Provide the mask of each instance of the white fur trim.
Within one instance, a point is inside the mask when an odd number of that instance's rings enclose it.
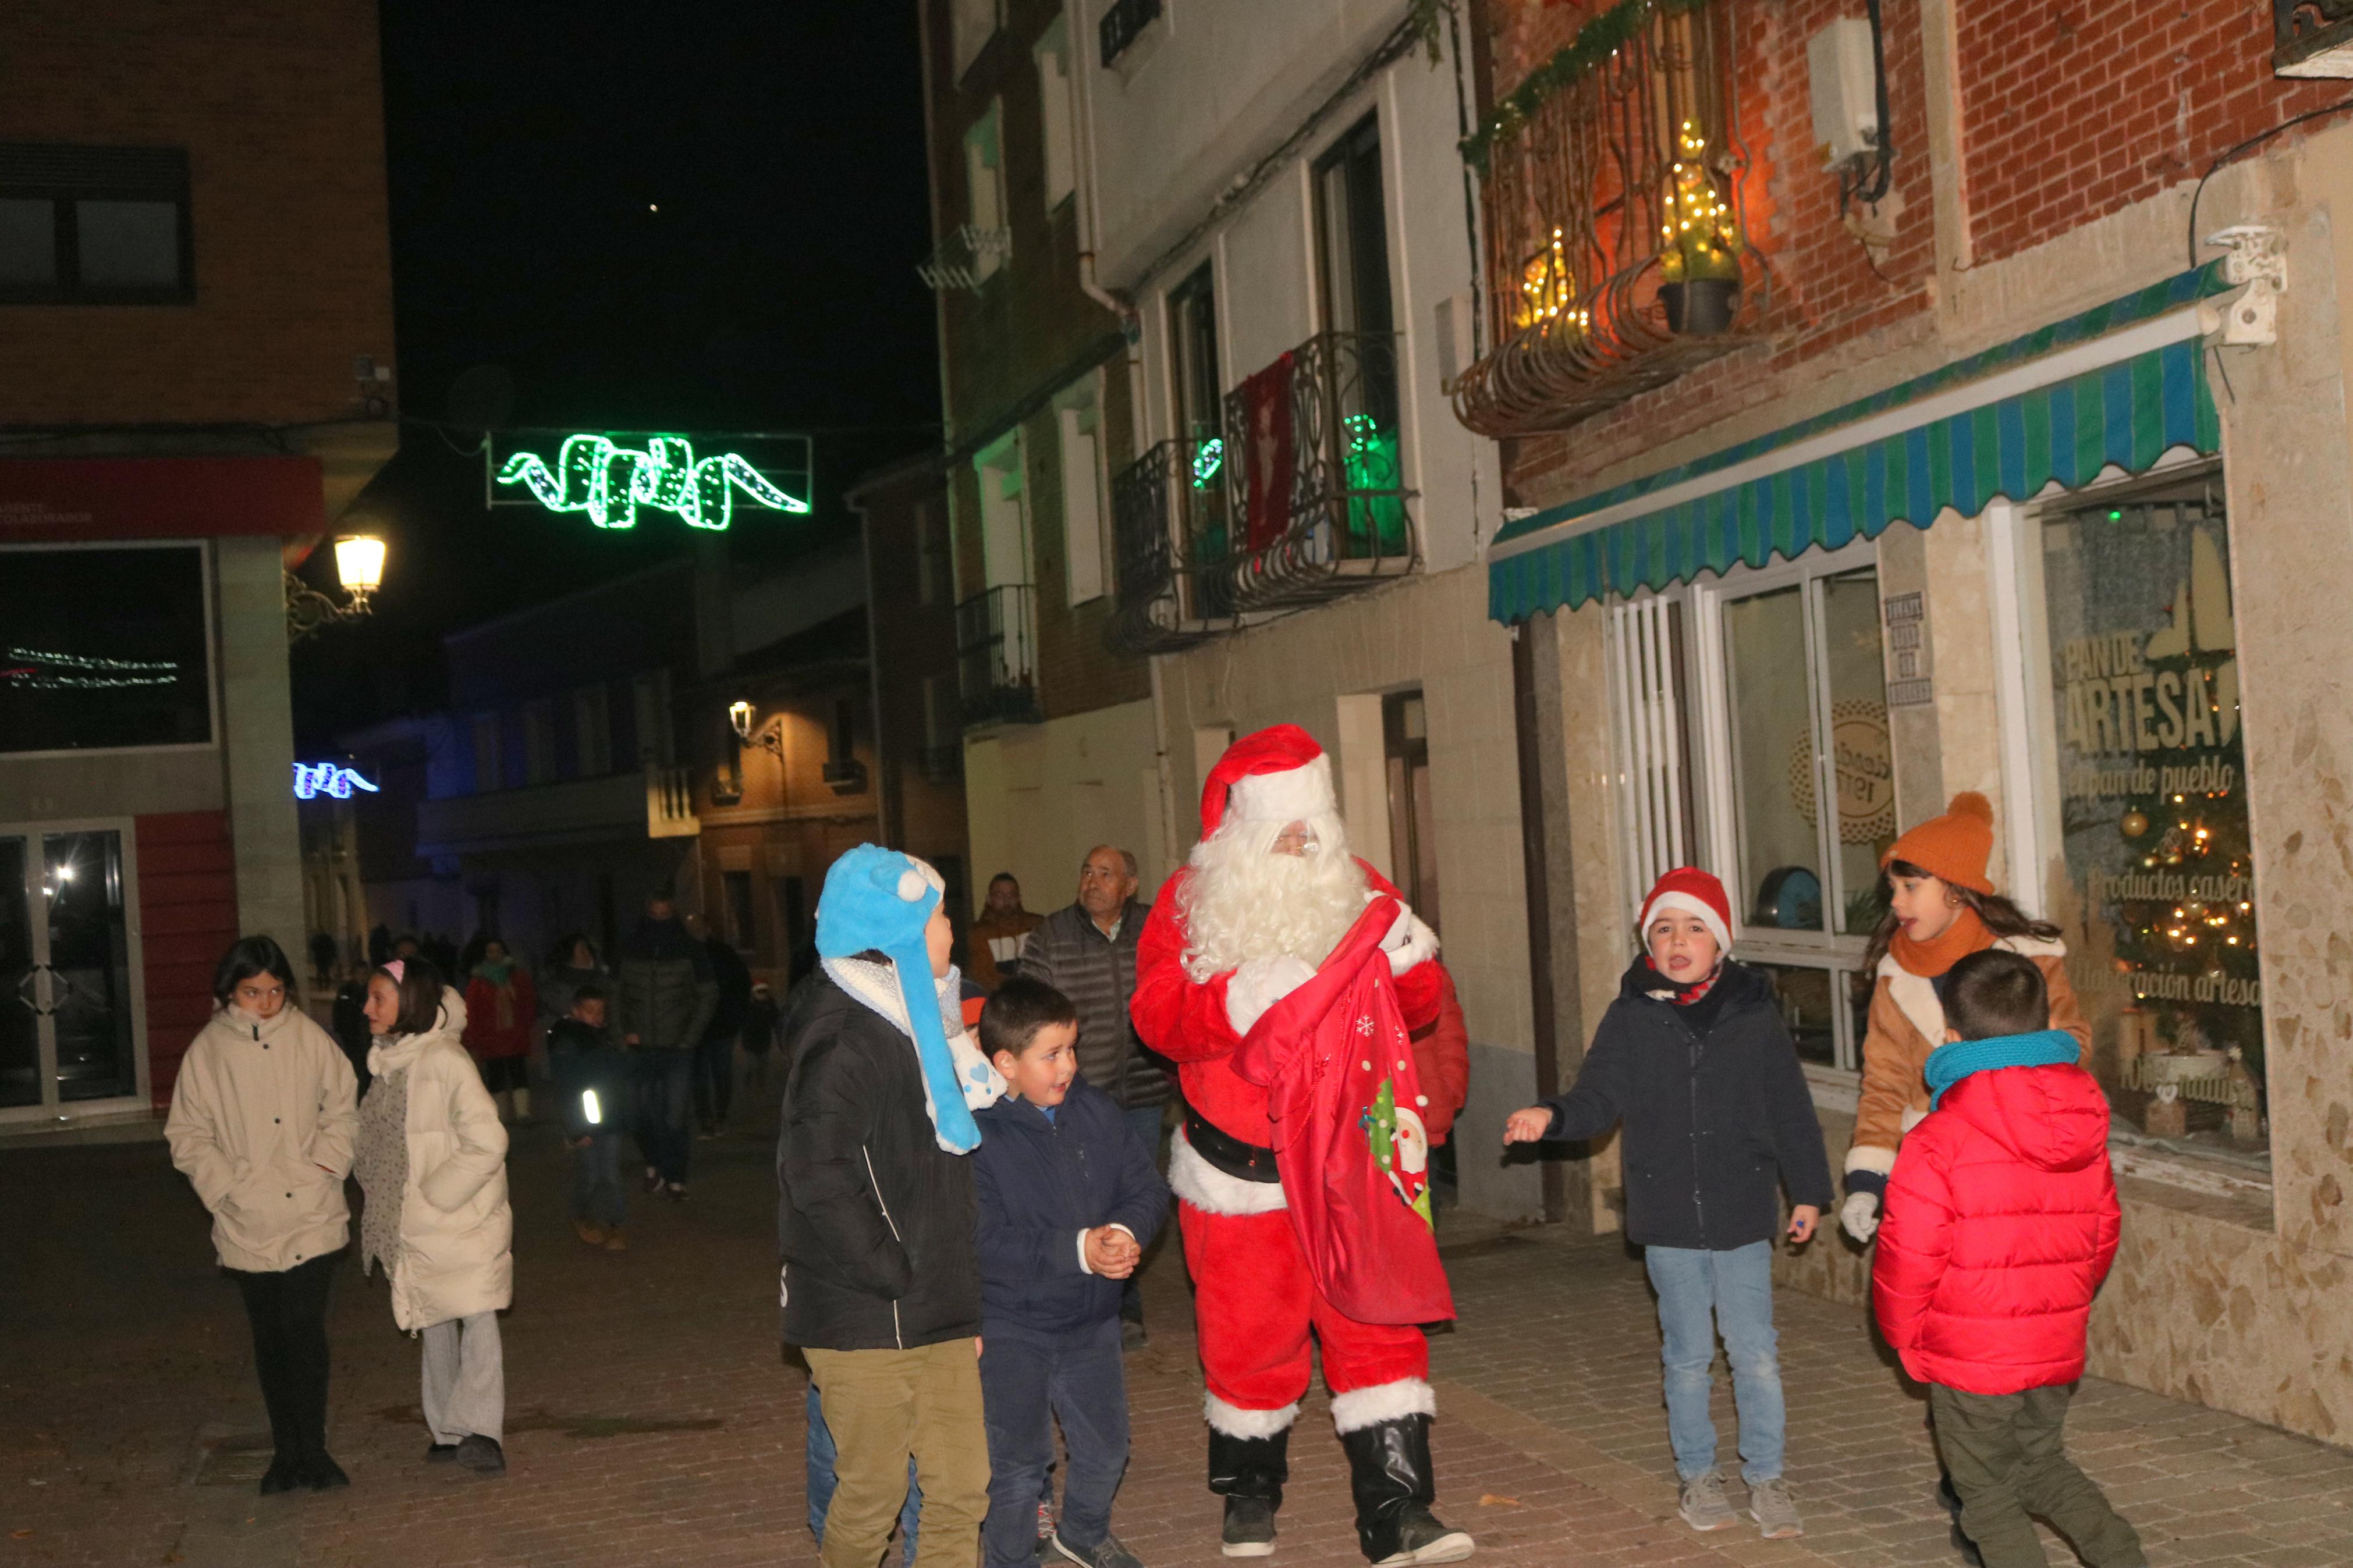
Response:
[[[1641,937],[1647,950],[1649,928],[1662,911],[1673,910],[1689,914],[1700,920],[1718,944],[1720,955],[1728,955],[1733,943],[1730,931],[1721,913],[1696,896],[1678,889],[1659,894],[1646,906],[1642,913]]]
[[[1322,753],[1303,765],[1282,772],[1250,774],[1237,780],[1229,791],[1223,820],[1286,825],[1339,812],[1329,756]]]
[[[1333,1395],[1330,1407],[1336,1432],[1345,1434],[1417,1415],[1435,1416],[1434,1391],[1427,1382],[1419,1378],[1408,1378]]]
[[[1932,980],[1899,968],[1889,980],[1889,996],[1932,1051],[1945,1043],[1946,1016]]]
[[[1436,932],[1400,902],[1400,914],[1381,944],[1388,953],[1392,976],[1401,975],[1435,956],[1440,949]]]
[[[1856,1144],[1850,1149],[1844,1163],[1844,1171],[1849,1173],[1863,1170],[1883,1175],[1892,1173],[1896,1156],[1896,1150],[1873,1145]]]
[[[1237,1216],[1278,1212],[1287,1209],[1287,1200],[1281,1184],[1250,1182],[1219,1170],[1191,1148],[1181,1126],[1172,1136],[1168,1184],[1180,1200],[1205,1213]]]
[[[1927,1117],[1928,1111],[1907,1106],[1901,1114],[1901,1132],[1906,1134]]]
[[[1287,1431],[1295,1421],[1301,1407],[1296,1400],[1275,1410],[1244,1410],[1204,1391],[1204,1419],[1212,1429],[1233,1437],[1247,1439],[1271,1437]]]
[[[1285,954],[1250,959],[1234,972],[1229,983],[1227,996],[1228,1021],[1237,1036],[1246,1035],[1264,1013],[1283,997],[1314,977],[1315,969],[1303,960]]]

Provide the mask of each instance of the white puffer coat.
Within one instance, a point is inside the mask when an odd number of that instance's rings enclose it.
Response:
[[[180,1065],[164,1132],[175,1167],[185,1173],[214,1219],[212,1237],[222,1266],[248,1272],[282,1272],[345,1246],[349,1213],[343,1183],[353,1162],[355,1079],[347,1058],[333,1039],[290,1001],[265,1021],[231,1005],[218,1011],[193,1042]]]
[[[410,1331],[511,1305],[512,1286],[512,1217],[505,1168],[508,1136],[474,1062],[460,1042],[468,1014],[457,992],[445,988],[435,1028],[426,1033],[377,1040],[369,1052],[369,1068],[375,1079],[407,1068],[406,1130],[407,1173],[400,1215],[400,1256],[391,1270],[392,1306],[397,1326]]]

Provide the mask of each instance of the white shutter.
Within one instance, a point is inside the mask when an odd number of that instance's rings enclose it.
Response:
[[[1654,595],[1610,605],[1609,633],[1609,674],[1619,779],[1619,815],[1628,897],[1636,905],[1664,871],[1689,862],[1691,845],[1683,773],[1686,744],[1677,675],[1676,640],[1680,618],[1672,601]]]
[[[1105,592],[1102,520],[1095,433],[1081,427],[1086,410],[1067,406],[1059,412],[1061,490],[1067,574],[1067,603],[1074,606],[1100,597]]]

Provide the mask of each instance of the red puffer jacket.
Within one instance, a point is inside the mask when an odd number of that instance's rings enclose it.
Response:
[[[1950,1086],[1937,1109],[1906,1135],[1889,1184],[1873,1272],[1874,1310],[1883,1333],[1915,1380],[1994,1396],[2072,1382],[2084,1371],[2087,1314],[2118,1247],[2120,1213],[2106,1151],[2108,1108],[2097,1082],[2080,1067],[2051,1065],[1977,1071]]]

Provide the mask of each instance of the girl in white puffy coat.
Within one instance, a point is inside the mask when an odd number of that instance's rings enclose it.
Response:
[[[390,963],[371,975],[365,1011],[375,1040],[368,1057],[375,1085],[361,1107],[356,1173],[367,1199],[361,1225],[362,1268],[385,1267],[396,1323],[422,1338],[422,1406],[430,1435],[427,1461],[455,1461],[484,1474],[502,1474],[503,1366],[497,1312],[512,1303],[512,1217],[505,1169],[508,1135],[461,1037],[467,1016],[463,1001],[428,963],[415,959]]]

